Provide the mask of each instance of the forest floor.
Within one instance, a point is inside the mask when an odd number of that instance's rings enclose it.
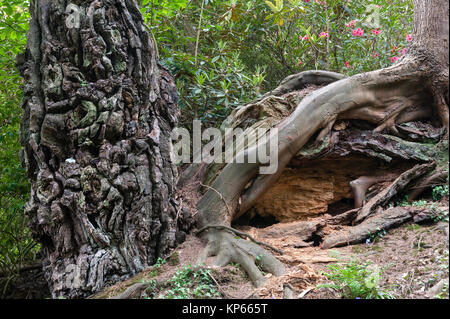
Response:
[[[448,298],[449,257],[448,250],[448,222],[437,222],[430,224],[421,225],[415,224],[408,224],[377,234],[370,242],[327,250],[317,247],[296,248],[291,240],[265,240],[271,245],[284,251],[283,256],[277,256],[286,266],[286,274],[280,278],[265,273],[267,280],[265,286],[255,289],[239,264],[232,264],[225,267],[213,267],[213,258],[207,260],[206,264],[201,267],[195,267],[197,258],[204,245],[198,237],[190,234],[184,243],[174,250],[166,260],[161,260],[154,266],[135,277],[127,281],[108,288],[93,298],[109,298],[119,295],[135,283],[152,282],[151,288],[129,297],[134,298],[211,298],[244,299],[284,298],[286,286],[291,290],[293,298],[316,299],[342,299],[345,286],[354,284],[351,277],[346,281],[339,283],[343,290],[316,287],[320,284],[331,283],[323,273],[330,272],[329,266],[335,266],[343,271],[350,261],[362,266],[371,263],[372,270],[375,265],[381,270],[378,291],[382,291],[397,299],[413,299],[436,298],[429,290],[443,280],[447,283],[440,291],[439,297]],[[258,229],[247,226],[240,228],[258,239]],[[439,204],[446,205],[448,212],[448,198]]]
[[[266,273],[267,282],[262,288],[255,288],[241,266],[233,263],[225,267],[213,267],[214,258],[209,258],[204,265],[196,266],[199,253],[204,247],[202,240],[193,233],[164,260],[160,259],[155,265],[130,279],[107,288],[89,298],[117,298],[132,287],[141,283],[150,283],[149,288],[132,293],[127,298],[145,299],[160,298],[164,299],[179,298],[267,299],[277,299],[286,298],[286,286],[291,292],[290,298],[303,299],[344,299],[347,286],[361,284],[361,279],[356,272],[350,270],[349,265],[357,265],[364,269],[372,269],[377,266],[381,271],[377,290],[397,299],[415,299],[448,298],[449,256],[448,217],[446,221],[438,221],[422,225],[411,223],[386,231],[381,231],[368,242],[355,245],[323,250],[319,245],[299,248],[299,241],[293,236],[280,236],[276,238],[267,238],[267,229],[247,226],[234,226],[255,238],[283,251],[284,255],[274,255],[286,265],[286,274],[279,278]],[[10,298],[45,298],[49,296],[40,270],[33,270],[24,274],[16,285]],[[323,273],[330,273],[330,266],[348,278],[338,283],[342,289],[320,288],[317,285],[333,283]],[[436,204],[448,211],[448,196]],[[282,229],[284,224],[273,224],[270,229]],[[436,286],[442,287],[437,292],[431,293]],[[266,236],[261,236],[265,231]]]

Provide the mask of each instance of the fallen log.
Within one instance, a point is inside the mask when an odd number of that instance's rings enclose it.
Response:
[[[342,231],[333,233],[325,237],[322,244],[322,249],[328,249],[336,247],[361,243],[375,234],[380,231],[390,229],[410,221],[418,222],[422,222],[427,218],[431,218],[433,213],[425,209],[409,207],[394,207],[381,212],[366,219],[360,224]],[[415,219],[416,216],[421,216],[418,220]]]

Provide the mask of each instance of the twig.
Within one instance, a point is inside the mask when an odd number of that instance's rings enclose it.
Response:
[[[297,298],[301,299],[307,295],[308,293],[314,289],[316,288],[312,287],[311,287],[306,289],[305,290],[297,296],[299,297]]]
[[[419,246],[421,246],[421,242],[423,238],[423,235],[421,235],[418,242],[418,249],[419,251],[421,247]]]
[[[209,276],[214,282],[219,290],[224,296],[225,298],[230,299],[239,299],[225,292],[222,287],[211,273],[210,271],[208,272],[207,272]]]
[[[179,213],[180,213],[183,207],[182,204],[183,206],[183,200],[182,198],[179,209],[177,210],[176,219],[175,217],[175,222],[177,222],[179,217]]]
[[[250,235],[227,226],[221,225],[207,225],[198,231],[197,234],[198,235],[203,232],[211,228],[221,229],[230,231],[234,233],[239,236],[248,238],[249,239],[255,243],[259,245],[261,245],[271,249],[281,255],[283,255],[282,251],[270,245],[256,240]]]
[[[200,17],[198,26],[196,42],[195,49],[194,57],[195,59],[195,65],[197,65],[198,50],[200,37],[202,21],[203,20],[203,16],[204,6],[205,0],[201,0],[202,2],[201,6]]]

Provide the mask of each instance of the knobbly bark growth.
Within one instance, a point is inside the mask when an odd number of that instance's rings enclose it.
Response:
[[[177,171],[171,159],[171,146],[170,133],[177,123],[177,93],[171,74],[156,61],[155,47],[146,29],[135,0],[106,0],[74,1],[76,6],[67,11],[67,1],[57,0],[31,0],[30,12],[32,17],[25,56],[25,63],[18,66],[24,78],[23,118],[21,128],[22,158],[31,182],[31,198],[26,206],[34,236],[42,245],[44,271],[54,297],[82,297],[98,291],[105,286],[127,278],[149,266],[183,240],[193,220],[181,209],[175,195]],[[69,14],[79,18],[79,25],[68,25]]]
[[[449,126],[448,37],[449,8],[446,0],[429,2],[416,0],[414,4],[414,43],[406,55],[396,64],[388,68],[345,78],[315,71],[291,76],[276,89],[259,101],[237,109],[225,123],[225,127],[278,127],[278,171],[272,175],[257,175],[261,162],[244,164],[234,163],[207,167],[196,165],[188,169],[180,181],[182,186],[193,176],[206,180],[208,187],[197,205],[198,228],[214,225],[227,226],[254,206],[279,178],[286,167],[300,163],[304,160],[324,157],[328,152],[344,155],[345,151],[356,153],[383,161],[391,165],[393,159],[409,161],[411,166],[384,176],[367,176],[374,183],[382,180],[394,182],[389,189],[365,205],[365,192],[370,185],[354,186],[359,209],[347,215],[361,223],[367,219],[371,228],[386,224],[390,228],[390,214],[398,214],[401,221],[409,220],[411,215],[402,211],[387,211],[375,220],[371,219],[377,205],[384,205],[398,189],[406,189],[429,170],[430,165],[421,166],[405,175],[401,175],[416,164],[433,161],[427,154],[425,141],[436,143],[445,134],[448,141]],[[200,259],[215,255],[218,266],[231,261],[241,263],[248,272],[256,285],[263,284],[264,278],[255,265],[255,260],[261,260],[274,275],[283,274],[284,266],[266,250],[252,243],[234,237],[232,233],[220,228],[211,228],[205,235],[208,244]],[[299,104],[293,107],[290,103],[295,92],[307,84],[326,85],[305,96],[301,96]],[[237,153],[244,152],[249,158],[257,152],[256,146],[238,147]],[[437,119],[442,129],[438,130],[417,121]],[[335,128],[335,124],[352,123],[353,128],[340,133]],[[333,242],[347,242],[345,238],[333,238]],[[365,126],[363,130],[354,129],[354,125]],[[265,113],[270,119],[264,118]],[[322,74],[324,81],[320,81]]]

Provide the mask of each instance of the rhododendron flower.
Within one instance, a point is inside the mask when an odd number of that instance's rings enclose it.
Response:
[[[327,32],[323,32],[319,35],[320,38],[324,37],[327,38],[328,37],[328,33]]]
[[[348,69],[350,66],[350,65],[349,61],[346,61],[345,64]]]
[[[358,29],[354,29],[352,32],[353,37],[354,36],[358,36],[360,37],[364,35],[364,30],[360,28],[356,28]]]
[[[381,30],[379,29],[373,29],[372,32],[374,35],[379,35],[381,32]]]
[[[405,49],[404,47],[401,52],[401,55],[405,55],[407,51],[406,47]]]
[[[351,28],[349,27],[355,27],[357,22],[356,20],[353,20],[346,24],[346,28],[347,27]]]
[[[406,40],[409,42],[413,41],[412,40],[412,35],[411,34],[407,34],[406,36]]]
[[[305,35],[303,38],[300,34],[299,39],[302,41],[308,41],[310,39],[308,35]]]
[[[301,61],[299,61],[299,65],[302,65],[304,63]]]
[[[392,63],[393,63],[398,60],[399,60],[399,57],[395,56],[393,57],[390,58],[390,59]]]
[[[376,52],[372,54],[372,57],[376,58],[380,55]]]

